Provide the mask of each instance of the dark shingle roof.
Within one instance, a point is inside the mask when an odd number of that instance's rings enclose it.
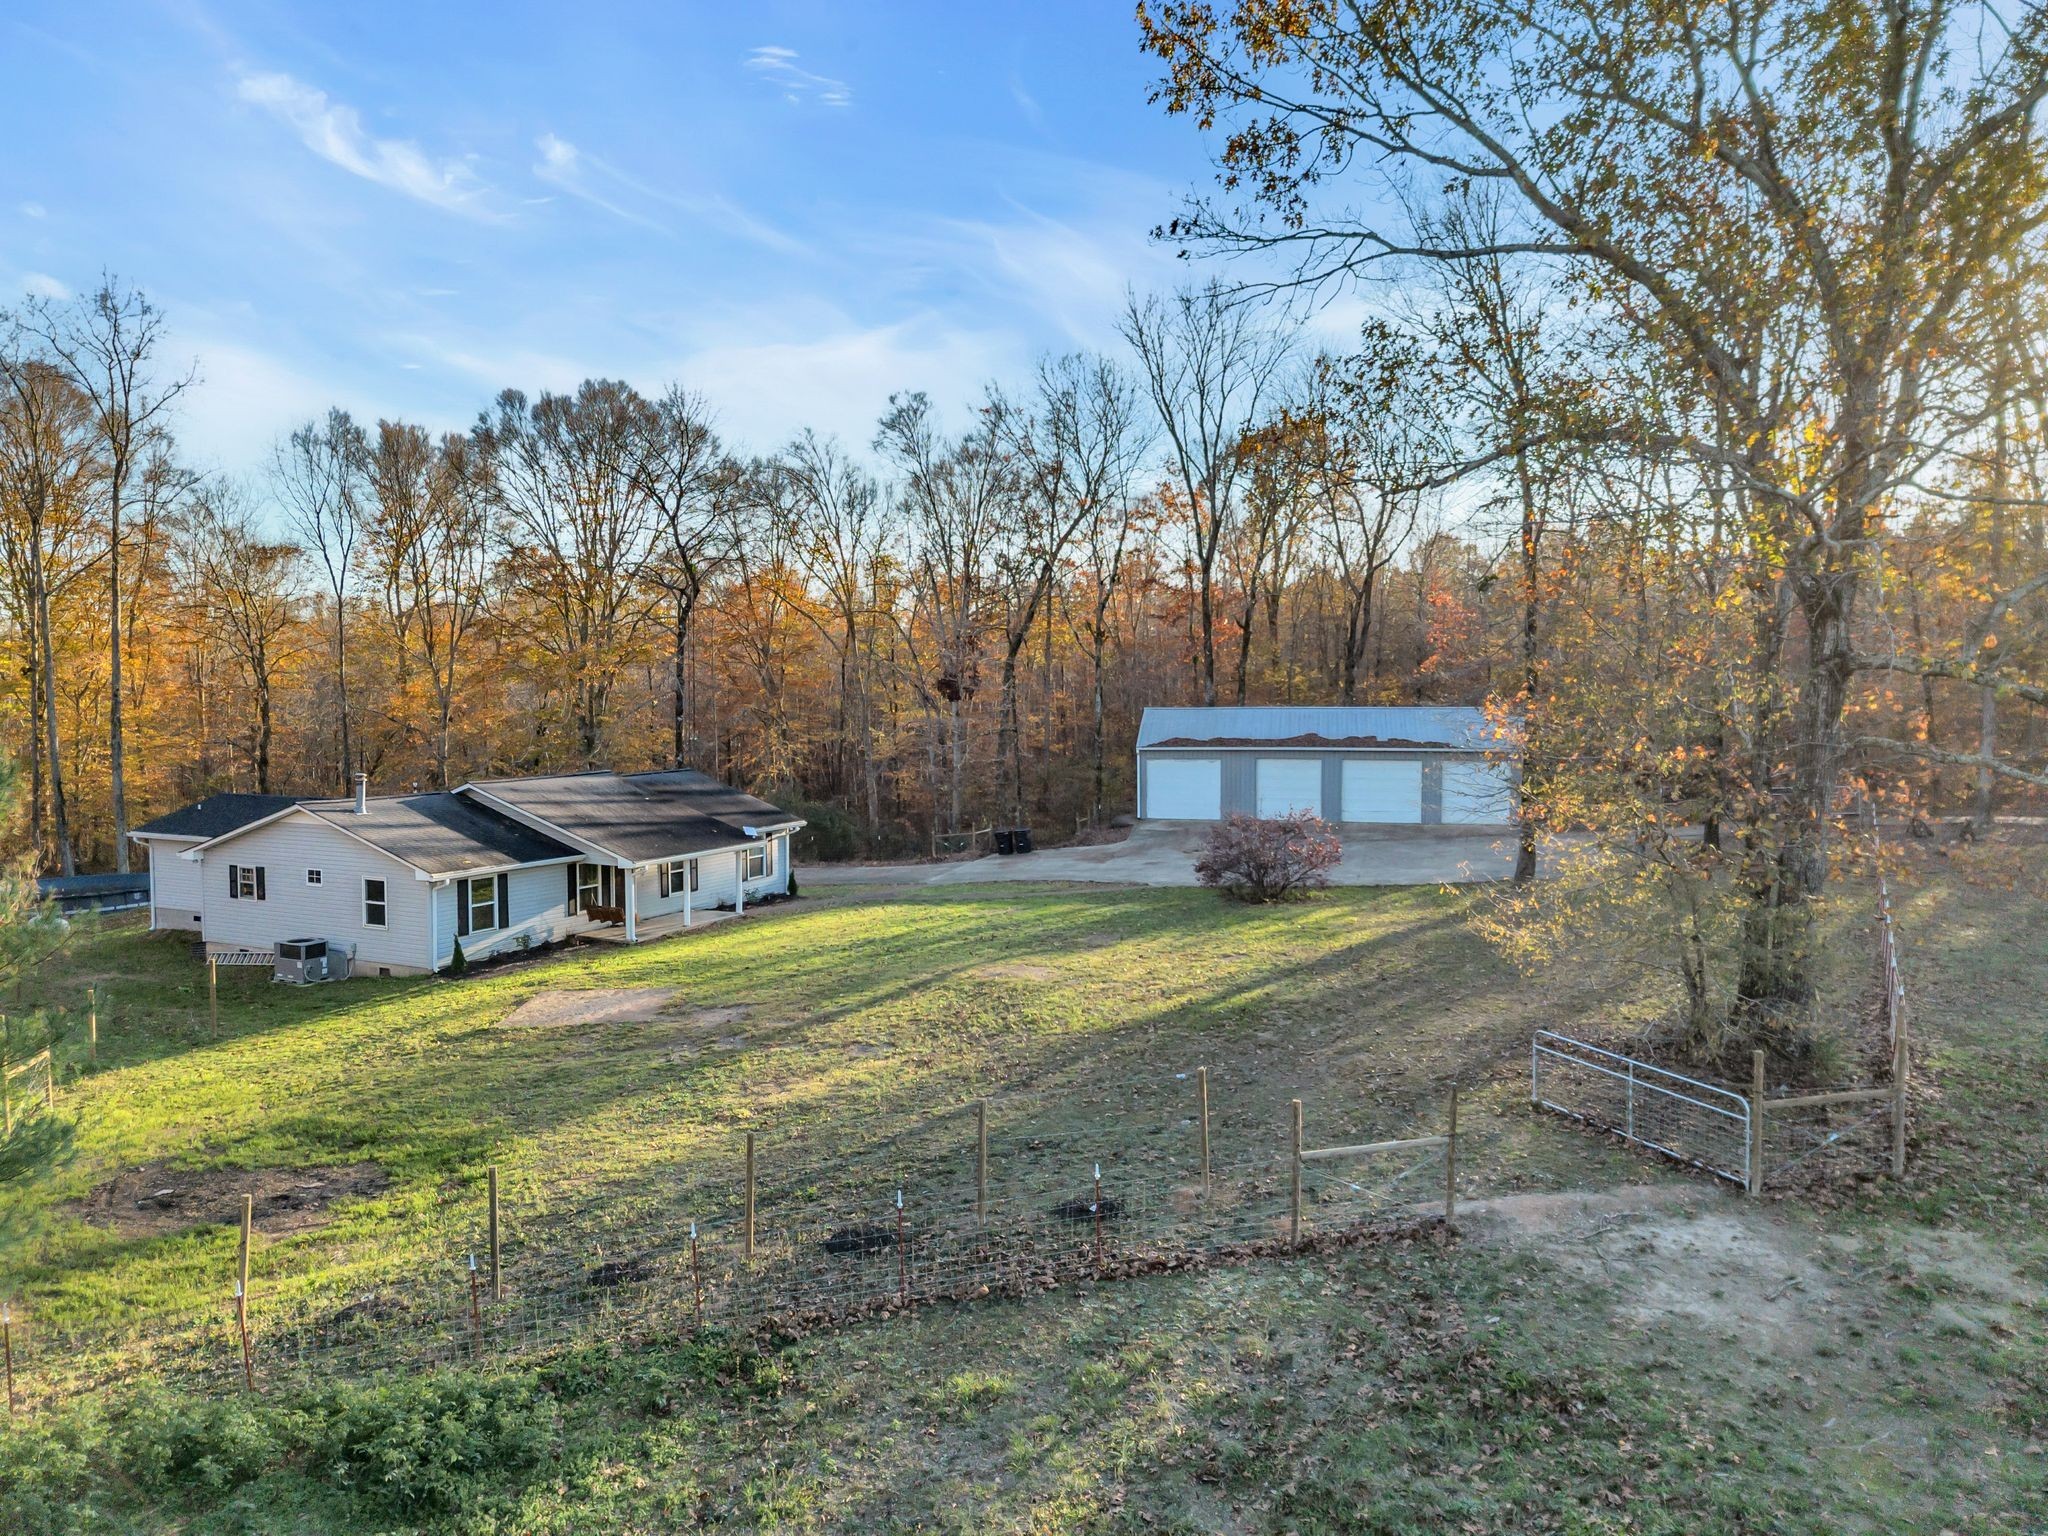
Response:
[[[764,800],[735,789],[710,776],[689,769],[622,775],[605,771],[526,778],[477,781],[474,787],[524,814],[542,820],[588,843],[637,863],[730,847],[750,841],[745,828],[765,829],[798,826],[800,819]]]
[[[479,870],[576,857],[575,850],[488,807],[449,791],[369,799],[365,812],[357,812],[352,798],[300,802],[302,809],[430,875],[458,875]]]
[[[271,794],[223,792],[208,796],[179,810],[160,816],[133,829],[130,835],[212,839],[287,809],[296,802],[293,797]]]

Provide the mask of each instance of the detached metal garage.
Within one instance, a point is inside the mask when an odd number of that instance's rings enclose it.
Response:
[[[1471,707],[1275,707],[1149,707],[1142,716],[1137,747],[1140,819],[1216,820],[1237,812],[1269,818],[1303,810],[1333,822],[1356,824],[1505,826],[1514,820],[1519,774],[1484,712]]]

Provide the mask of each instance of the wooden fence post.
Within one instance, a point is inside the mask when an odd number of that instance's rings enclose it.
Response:
[[[491,1294],[493,1302],[502,1301],[499,1182],[497,1165],[490,1165],[487,1176],[488,1216],[488,1242]]]
[[[1458,1118],[1458,1090],[1455,1082],[1451,1085],[1445,1148],[1445,1223],[1448,1227],[1455,1220],[1456,1200]]]
[[[1763,1189],[1765,1137],[1765,1056],[1761,1049],[1752,1052],[1752,1089],[1750,1099],[1749,1154],[1749,1177],[1747,1193],[1752,1196],[1760,1194]]]
[[[743,1257],[751,1262],[755,1254],[756,1178],[755,1135],[750,1130],[745,1137],[745,1174],[743,1244]]]
[[[98,1003],[96,987],[89,985],[87,989],[88,997],[88,1031],[89,1065],[97,1066],[97,1027]]]
[[[1302,1234],[1303,1126],[1303,1108],[1301,1099],[1291,1101],[1291,1176],[1290,1199],[1290,1243],[1298,1247]]]
[[[985,1227],[988,1171],[987,1103],[986,1098],[976,1102],[977,1172],[976,1176],[977,1196],[977,1223]]]
[[[219,1032],[217,992],[218,966],[218,956],[208,956],[208,994],[209,1000],[210,1034],[212,1038],[218,1038]]]
[[[1906,1138],[1910,1060],[1908,1032],[1905,1012],[1899,994],[1895,992],[1893,1002],[1897,1008],[1892,1068],[1893,1074],[1891,1172],[1893,1178],[1902,1178],[1905,1170]]]
[[[16,1403],[11,1338],[11,1304],[0,1301],[0,1356],[4,1356],[5,1385],[8,1412],[11,1419],[16,1411]]]
[[[1205,1196],[1211,1192],[1211,1153],[1208,1067],[1199,1067],[1197,1075],[1201,1188]]]
[[[248,1322],[248,1292],[253,1221],[253,1195],[244,1195],[235,1293],[237,1326],[240,1339],[245,1391],[253,1392],[253,1360]]]

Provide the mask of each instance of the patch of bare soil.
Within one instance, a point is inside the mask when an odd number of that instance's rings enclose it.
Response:
[[[720,1028],[732,1025],[746,1019],[752,1010],[750,1005],[736,1004],[695,1010],[681,1017],[680,1022],[687,1027],[710,1028]]]
[[[542,1028],[628,1022],[646,1022],[656,1019],[675,995],[675,988],[651,987],[547,991],[524,1001],[500,1022],[507,1027]]]
[[[375,1163],[278,1169],[188,1169],[149,1163],[120,1173],[68,1208],[85,1222],[127,1238],[156,1237],[207,1224],[234,1224],[240,1222],[243,1196],[254,1196],[253,1225],[260,1231],[274,1236],[311,1229],[326,1222],[328,1208],[338,1200],[378,1195],[390,1185],[389,1175]]]
[[[1628,1187],[1611,1191],[1513,1195],[1461,1208],[1461,1220],[1484,1236],[1530,1246],[1565,1269],[1610,1289],[1618,1314],[1644,1324],[1680,1316],[1731,1338],[1766,1339],[1778,1350],[1810,1350],[1825,1314],[1835,1301],[1831,1276],[1804,1251],[1810,1239],[1714,1191],[1675,1185]]]
[[[1776,1217],[1766,1207],[1711,1189],[1674,1185],[1626,1187],[1608,1191],[1510,1195],[1461,1207],[1461,1221],[1482,1240],[1515,1242],[1608,1289],[1621,1316],[1647,1324],[1679,1316],[1720,1334],[1770,1344],[1772,1356],[1813,1352],[1850,1315],[1864,1313],[1882,1286],[1908,1281],[1938,1295],[1938,1320],[1969,1333],[1999,1328],[2009,1310],[2034,1304],[2035,1291],[2014,1268],[1969,1232],[1896,1226],[1879,1240],[1843,1233],[1819,1235]]]

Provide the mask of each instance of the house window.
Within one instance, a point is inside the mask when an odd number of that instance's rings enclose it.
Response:
[[[265,900],[265,867],[230,865],[230,895],[236,899]]]
[[[498,884],[496,878],[487,876],[467,881],[467,897],[469,914],[469,928],[471,932],[495,929],[500,925],[497,900]]]
[[[697,863],[693,860],[674,860],[661,867],[659,873],[659,888],[661,897],[669,897],[686,888],[694,894],[699,888],[699,875]]]
[[[586,910],[592,906],[602,904],[600,898],[600,871],[598,866],[590,863],[580,863],[577,867],[578,910]]]
[[[746,849],[745,878],[752,880],[765,878],[770,870],[769,844],[757,844]]]
[[[388,914],[386,881],[380,878],[365,877],[363,883],[363,920],[365,927],[386,928]]]
[[[323,884],[323,871],[319,869],[307,869],[306,874],[306,885],[311,886],[319,886]]]

